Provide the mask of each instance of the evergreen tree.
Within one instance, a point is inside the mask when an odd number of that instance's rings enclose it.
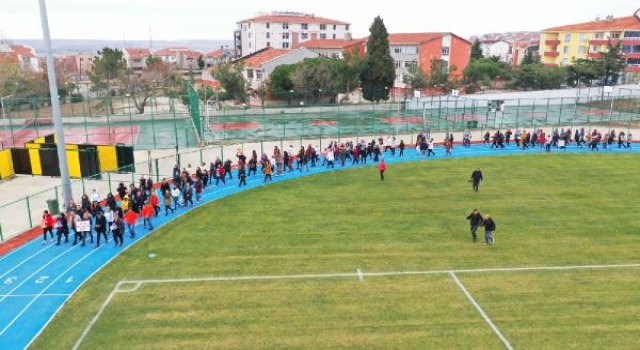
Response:
[[[540,59],[539,56],[535,55],[532,50],[527,50],[521,62],[521,65],[525,65],[534,64],[540,63]]]
[[[480,40],[476,39],[472,46],[471,51],[471,60],[476,60],[484,58],[483,52],[479,41]]]
[[[396,76],[394,64],[390,51],[387,30],[382,19],[378,15],[374,20],[370,28],[370,35],[367,44],[367,51],[362,71],[360,77],[363,97],[367,100],[377,102],[381,100],[387,100],[389,97],[389,88],[392,87]]]
[[[123,52],[116,48],[113,49],[106,47],[103,50],[98,52],[98,56],[94,61],[93,69],[89,76],[94,90],[103,90],[107,98],[107,106],[111,114],[113,114],[114,110],[111,97],[116,94],[112,87],[116,80],[121,80],[125,73],[126,67]]]
[[[607,52],[602,54],[600,58],[596,60],[602,84],[609,85],[613,85],[617,84],[626,64],[622,51],[622,44],[613,45],[609,42]]]

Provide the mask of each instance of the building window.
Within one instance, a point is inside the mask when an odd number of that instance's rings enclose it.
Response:
[[[284,49],[288,49],[290,46],[289,42],[282,42],[282,48]]]
[[[627,60],[627,64],[629,65],[636,66],[640,66],[640,58],[628,58]]]
[[[269,29],[270,27],[270,23],[267,22],[266,24],[266,28]]]
[[[282,39],[289,39],[289,33],[282,33]]]
[[[569,65],[568,64],[568,58],[563,58],[561,64],[563,66]]]
[[[571,42],[571,34],[566,34],[565,37],[564,41],[566,42],[564,43],[568,43]]]
[[[597,33],[596,33],[594,37],[596,40],[601,39],[605,38],[604,37],[604,33],[600,32],[599,32]]]
[[[585,54],[587,51],[587,47],[583,46],[579,46],[578,51],[579,54]]]
[[[442,68],[445,70],[449,70],[449,61],[445,60],[441,60],[442,64]]]
[[[564,46],[563,49],[563,54],[565,54],[565,55],[569,53],[569,46]]]
[[[442,56],[449,56],[450,54],[450,48],[448,47],[442,47]]]
[[[339,59],[340,57],[341,56],[337,53],[333,53],[332,52],[331,57],[335,59]]]
[[[618,39],[620,36],[620,34],[618,33],[612,33],[611,38],[614,39]]]
[[[256,79],[258,80],[262,80],[262,71],[260,70],[256,70]]]
[[[640,31],[628,31],[624,33],[624,38],[626,38],[634,40],[640,40]]]
[[[407,68],[409,68],[415,66],[417,63],[417,61],[405,61],[404,63],[404,67]]]
[[[326,24],[320,24],[320,30],[326,30]]]
[[[394,53],[399,54],[402,52],[401,47],[397,47],[397,46],[393,48]]]
[[[402,61],[394,61],[394,64],[395,68],[401,68],[402,66]]]
[[[345,25],[345,30],[348,31],[349,31],[349,25]]]
[[[333,30],[336,30],[337,29],[337,25],[333,25]]]
[[[253,79],[253,70],[251,69],[247,69],[247,78],[249,79]]]
[[[304,30],[308,30],[308,24],[306,23],[302,23],[301,25],[301,29]]]
[[[336,34],[332,34],[334,35],[332,36],[334,40],[337,38]]]
[[[288,30],[289,28],[289,23],[282,23],[282,29]]]
[[[270,38],[270,34],[268,31],[266,34],[266,38],[269,39]]]
[[[580,43],[582,43],[588,40],[587,39],[587,38],[585,33],[580,33],[579,35],[579,39]]]
[[[266,46],[268,47],[272,47],[271,46],[270,42],[266,42]]]
[[[319,38],[324,40],[325,38],[326,40],[326,33],[321,33],[319,36]]]
[[[301,33],[301,39],[304,40],[308,39],[308,33]]]
[[[248,38],[251,38],[252,36],[252,32],[249,32],[248,34]]]

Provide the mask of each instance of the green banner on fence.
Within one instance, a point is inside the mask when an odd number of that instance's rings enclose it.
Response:
[[[193,86],[194,85],[189,85],[189,114],[193,122],[194,127],[196,135],[200,144],[203,135],[202,132],[202,122],[200,114],[199,99],[198,94]]]

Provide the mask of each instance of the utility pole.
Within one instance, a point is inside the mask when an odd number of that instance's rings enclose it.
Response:
[[[59,101],[58,90],[55,72],[55,64],[51,47],[51,43],[46,5],[44,0],[39,0],[41,20],[42,24],[43,36],[45,46],[51,103],[53,115],[53,119],[57,141],[57,151],[59,163],[62,184],[64,204],[66,206],[72,198],[72,192],[67,159],[66,150],[66,144],[64,138],[64,129]]]

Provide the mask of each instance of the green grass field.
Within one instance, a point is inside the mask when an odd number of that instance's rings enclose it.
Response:
[[[559,349],[611,348],[640,349],[639,331],[640,297],[636,290],[640,266],[581,269],[483,271],[479,269],[638,264],[640,221],[638,210],[640,156],[604,154],[550,154],[450,159],[389,165],[385,182],[380,182],[375,167],[338,171],[261,187],[209,204],[173,221],[119,256],[84,285],[34,343],[33,349],[70,349],[119,281],[227,277],[223,280],[141,284],[136,291],[116,294],[82,343],[82,349],[326,348],[399,349],[460,348],[494,349],[506,347],[458,285],[455,276],[514,348]],[[464,215],[474,208],[493,216],[498,226],[495,246],[472,242]],[[466,180],[473,168],[482,167],[485,180],[477,194]],[[120,289],[131,289],[135,284],[127,284]]]

